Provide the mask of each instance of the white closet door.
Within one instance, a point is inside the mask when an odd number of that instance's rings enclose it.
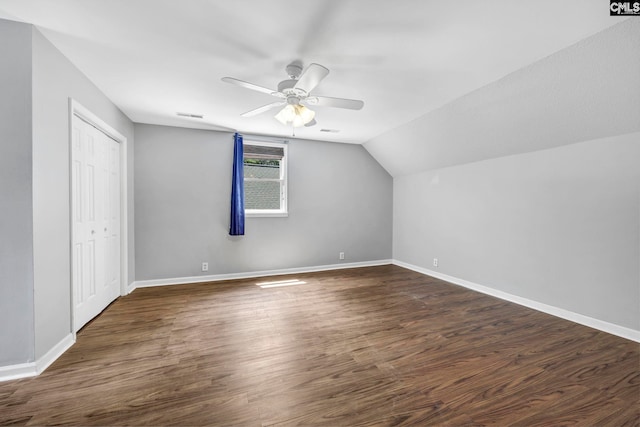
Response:
[[[120,287],[120,227],[119,144],[92,126],[74,116],[72,139],[72,230],[73,239],[72,260],[73,271],[74,331],[78,330],[110,304],[118,296]]]

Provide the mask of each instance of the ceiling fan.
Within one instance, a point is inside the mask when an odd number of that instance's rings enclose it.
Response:
[[[274,116],[277,120],[286,125],[290,125],[294,127],[305,126],[311,126],[315,124],[315,113],[306,106],[320,106],[359,110],[364,106],[364,101],[313,95],[309,93],[329,74],[329,70],[324,66],[314,63],[310,64],[303,72],[302,64],[298,61],[294,61],[285,68],[289,78],[280,82],[275,90],[250,83],[230,77],[223,77],[222,81],[280,98],[280,100],[246,112],[240,115],[244,117],[251,117],[279,107],[284,107]]]

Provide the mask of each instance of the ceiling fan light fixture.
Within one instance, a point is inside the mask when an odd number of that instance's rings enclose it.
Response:
[[[296,115],[293,120],[292,122],[292,126],[295,127],[300,127],[304,125],[304,123],[302,117],[298,115]]]
[[[275,118],[283,124],[286,125],[290,122],[292,121],[295,116],[295,110],[292,105],[287,105],[275,115]]]
[[[297,105],[296,107],[295,105],[296,111],[296,115],[302,118],[303,125],[304,124],[306,124],[313,120],[315,116],[315,112],[302,105]]]
[[[313,120],[315,116],[315,112],[301,105],[292,105],[290,104],[285,106],[282,110],[275,115],[275,118],[283,124],[286,125],[291,125],[294,127],[300,127],[305,125]]]

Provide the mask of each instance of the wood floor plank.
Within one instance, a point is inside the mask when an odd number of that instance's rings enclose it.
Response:
[[[559,425],[640,426],[640,344],[623,339],[394,266],[381,266],[264,278],[139,289],[127,297],[120,298],[79,333],[77,343],[39,377],[0,383],[0,425],[152,425],[265,426]],[[293,278],[306,282],[302,285],[261,289],[255,283]]]

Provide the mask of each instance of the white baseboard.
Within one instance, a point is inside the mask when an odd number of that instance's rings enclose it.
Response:
[[[136,284],[137,282],[133,281],[135,282],[132,282],[127,285],[126,286],[126,294],[124,295],[127,295],[134,291],[137,287]]]
[[[26,363],[4,366],[0,367],[0,382],[3,381],[13,380],[37,375],[36,372],[35,362],[29,362],[31,363]]]
[[[640,331],[632,329],[583,315],[567,310],[511,294],[462,279],[393,259],[393,264],[433,277],[473,290],[505,300],[576,323],[631,340],[636,342],[640,342]]]
[[[260,271],[211,275],[171,278],[136,281],[129,285],[129,293],[138,288],[173,285],[197,283],[261,277],[302,273],[306,273],[330,270],[367,267],[392,264],[392,260],[388,259],[384,260],[379,260],[360,262],[325,265]]]
[[[36,370],[36,374],[38,375],[44,371],[47,368],[65,352],[75,343],[75,339],[74,334],[70,333],[44,355],[35,362]]]
[[[73,334],[69,334],[40,358],[34,362],[25,363],[0,367],[0,382],[35,376],[39,375],[76,342],[75,341]]]

